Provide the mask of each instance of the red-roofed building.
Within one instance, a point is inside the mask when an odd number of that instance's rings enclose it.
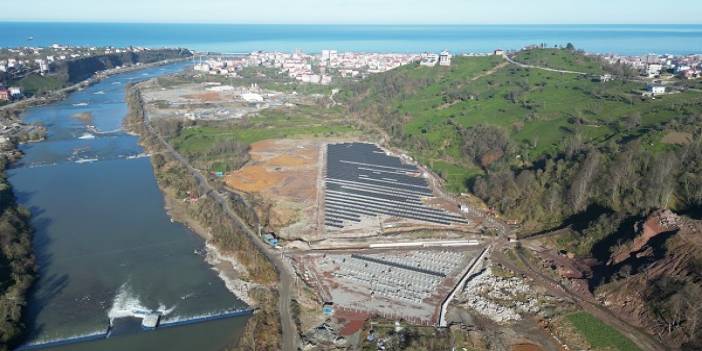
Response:
[[[10,99],[10,93],[8,89],[3,87],[0,87],[0,101],[9,101]]]

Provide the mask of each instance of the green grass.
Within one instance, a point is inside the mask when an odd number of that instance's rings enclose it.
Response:
[[[637,346],[612,327],[604,323],[590,314],[585,312],[576,312],[567,316],[567,320],[585,337],[592,347],[598,350],[638,351],[640,350]]]
[[[231,139],[247,144],[251,144],[261,140],[272,139],[312,137],[332,137],[359,133],[353,127],[337,117],[338,110],[317,110],[313,108],[300,107],[293,110],[284,111],[278,110],[267,110],[257,116],[249,118],[242,123],[238,123],[225,126],[198,126],[187,128],[171,141],[177,150],[186,154],[192,154],[209,150],[218,140]]]
[[[20,80],[17,84],[21,87],[24,94],[29,96],[38,95],[63,88],[66,82],[62,79],[56,76],[43,76],[32,74]]]
[[[458,193],[467,192],[468,190],[467,182],[475,176],[482,174],[482,171],[478,168],[462,165],[453,164],[448,162],[437,160],[420,160],[421,163],[426,164],[436,173],[440,175],[446,182],[445,189],[451,192]]]
[[[686,108],[693,108],[702,102],[702,93],[693,91],[665,96],[654,100],[643,100],[640,95],[645,84],[620,80],[604,83],[594,81],[591,77],[520,68],[513,65],[503,66],[488,76],[485,72],[505,61],[495,57],[457,57],[450,68],[409,65],[369,79],[366,97],[355,106],[362,108],[369,105],[380,105],[404,118],[401,126],[405,142],[402,146],[417,158],[428,161],[437,160],[467,168],[461,172],[451,168],[447,181],[452,190],[465,190],[465,185],[476,168],[462,154],[462,138],[456,126],[468,128],[481,124],[497,126],[506,131],[524,161],[534,161],[543,156],[554,156],[564,151],[565,141],[577,134],[585,144],[598,145],[607,142],[640,137],[679,115]],[[582,55],[573,51],[557,49],[536,49],[518,53],[517,58],[532,64],[538,63],[563,69],[601,73],[603,68],[597,58]],[[640,115],[641,127],[629,130],[622,129],[622,120],[634,114]],[[377,98],[391,84],[400,86],[400,93],[388,101]],[[670,146],[661,145],[658,138],[654,138],[646,145],[656,151],[670,150]]]
[[[514,58],[515,61],[526,64],[551,68],[555,69],[572,71],[596,74],[600,74],[604,73],[603,66],[599,59],[595,57],[582,55],[572,50],[551,48],[535,49],[523,51],[517,54]]]

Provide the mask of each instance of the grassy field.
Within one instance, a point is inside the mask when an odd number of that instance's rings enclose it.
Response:
[[[534,49],[518,53],[514,58],[515,61],[526,64],[545,67],[562,70],[574,71],[595,74],[601,74],[605,73],[605,69],[599,60],[594,57],[582,55],[575,55],[569,50],[565,50],[554,48],[548,49]]]
[[[256,116],[248,118],[240,123],[233,123],[229,125],[196,126],[185,129],[171,141],[178,151],[187,155],[207,150],[219,140],[232,139],[245,144],[251,144],[261,140],[272,139],[312,137],[330,137],[355,134],[359,132],[340,117],[340,111],[336,109],[325,110],[311,107],[299,107],[294,109],[284,110],[266,110]]]
[[[674,118],[687,108],[702,101],[702,92],[691,91],[667,95],[654,100],[641,98],[644,87],[643,83],[620,80],[603,83],[595,81],[589,76],[551,72],[508,65],[499,57],[456,57],[451,68],[439,67],[405,66],[391,73],[399,83],[419,88],[401,92],[388,101],[380,101],[377,97],[388,85],[388,77],[372,77],[366,94],[360,94],[356,104],[359,109],[373,104],[387,106],[387,110],[403,118],[402,131],[405,147],[421,160],[441,160],[433,165],[436,172],[447,171],[451,175],[449,181],[451,190],[466,190],[465,184],[478,168],[462,155],[462,139],[459,128],[470,128],[481,124],[496,126],[507,132],[519,156],[519,162],[531,162],[545,155],[554,156],[564,151],[564,141],[576,137],[584,143],[599,145],[647,135],[664,123]],[[569,70],[602,73],[604,69],[597,59],[564,49],[540,49],[521,52],[514,58],[522,62]],[[666,150],[670,147],[661,143],[662,135],[646,137],[646,147],[655,150]]]
[[[17,84],[21,87],[23,92],[27,95],[33,96],[34,95],[40,95],[43,93],[57,90],[63,88],[66,84],[65,80],[57,76],[50,76],[52,75],[43,76],[32,74],[20,80]]]
[[[567,320],[574,326],[577,331],[583,335],[595,350],[639,351],[640,349],[629,340],[616,330],[593,316],[585,312],[577,312],[566,316]]]

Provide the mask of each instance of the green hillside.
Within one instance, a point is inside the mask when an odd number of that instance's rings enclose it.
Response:
[[[558,73],[539,69],[529,69],[510,64],[500,57],[455,57],[452,67],[427,67],[411,65],[372,77],[347,89],[346,98],[352,113],[383,128],[398,145],[408,150],[446,179],[448,189],[456,192],[470,190],[506,215],[537,227],[555,225],[593,205],[599,205],[614,212],[637,213],[646,209],[667,206],[682,210],[698,207],[701,199],[688,185],[700,182],[695,162],[685,150],[699,146],[699,120],[702,109],[702,93],[692,91],[678,92],[654,99],[641,97],[646,82],[621,78],[621,67],[611,67],[596,58],[565,49],[537,49],[519,52],[513,59],[526,63],[576,71],[615,74],[618,79],[603,84],[590,75]],[[613,189],[611,184],[597,184],[600,178],[614,174],[624,182]],[[619,170],[616,158],[622,153],[634,161],[626,170]],[[572,185],[585,166],[589,167],[584,186],[578,188]],[[671,194],[646,189],[641,182],[653,182],[647,186],[668,189],[668,182],[673,189]],[[685,189],[673,177],[687,173]],[[651,181],[647,176],[650,172],[670,172]],[[687,157],[686,169],[679,169],[682,157]],[[662,171],[663,165],[676,168]]]
[[[535,66],[552,68],[554,69],[571,71],[588,73],[597,75],[607,73],[609,69],[608,65],[600,60],[596,57],[576,53],[571,50],[557,49],[533,49],[519,52],[512,58],[517,62]]]

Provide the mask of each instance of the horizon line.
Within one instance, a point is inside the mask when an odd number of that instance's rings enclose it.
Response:
[[[702,26],[702,23],[656,23],[624,22],[616,23],[612,22],[602,23],[333,23],[329,22],[309,23],[278,23],[256,22],[183,22],[175,21],[171,22],[165,21],[124,21],[120,20],[114,21],[67,20],[20,19],[0,19],[0,23],[45,23],[68,24],[139,24],[162,25],[248,25],[252,26],[259,25],[282,26],[434,26],[438,27],[451,26],[579,26],[605,26],[605,25],[618,26]]]

